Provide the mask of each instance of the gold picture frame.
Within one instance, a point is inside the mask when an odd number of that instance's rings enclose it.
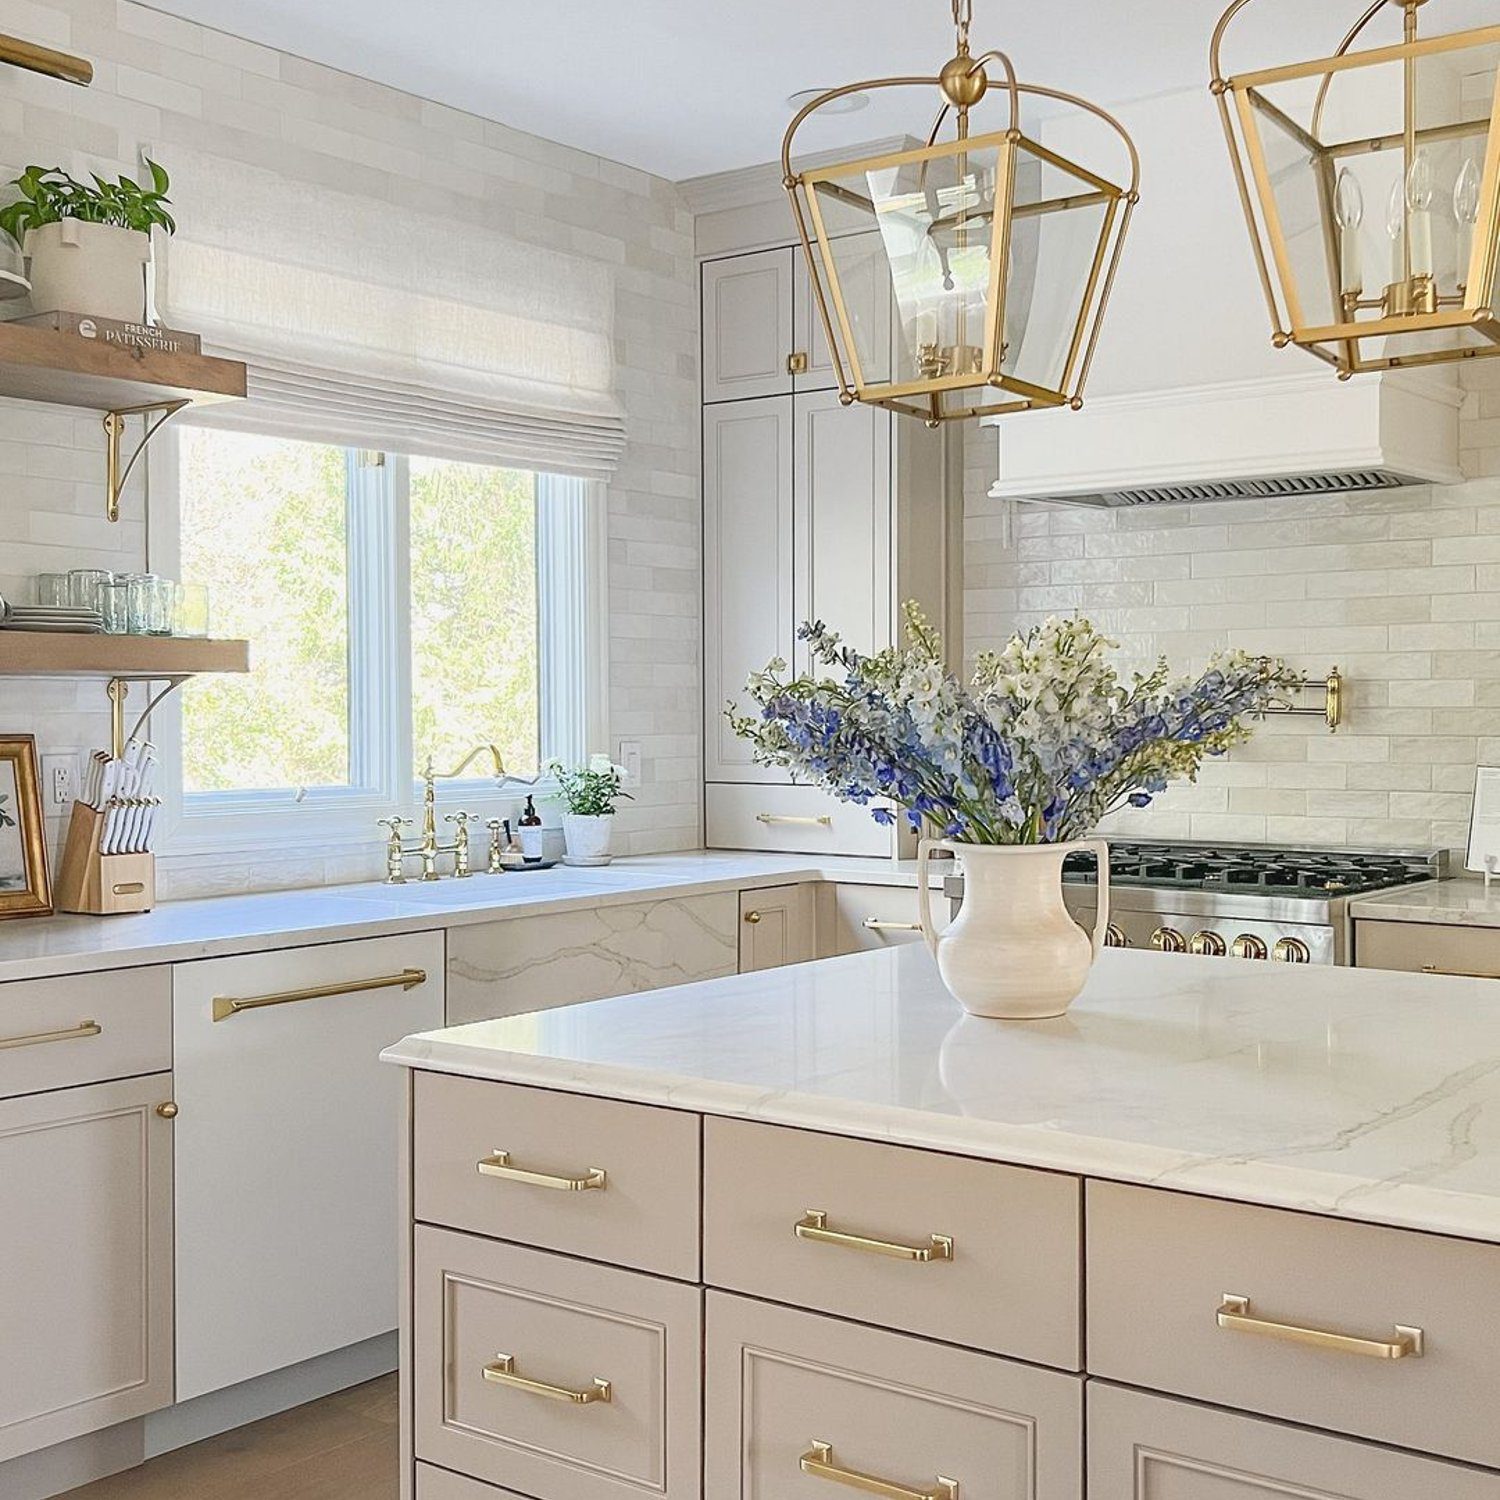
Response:
[[[0,736],[0,919],[51,915],[53,908],[35,739],[28,735]]]

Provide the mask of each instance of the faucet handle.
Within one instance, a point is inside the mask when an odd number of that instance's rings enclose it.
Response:
[[[460,830],[464,830],[473,815],[466,811],[460,810],[444,816],[445,822],[457,825]]]
[[[378,826],[390,829],[390,840],[398,840],[401,836],[401,828],[412,826],[414,820],[404,817],[395,816],[377,820]]]

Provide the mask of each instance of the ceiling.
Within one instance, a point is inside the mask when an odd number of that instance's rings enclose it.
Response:
[[[768,161],[777,154],[792,92],[894,73],[935,71],[954,49],[946,0],[576,0],[570,5],[548,0],[424,0],[149,0],[154,7],[676,180]],[[975,0],[975,49],[1004,45],[1024,79],[1069,88],[1106,104],[1207,83],[1207,41],[1224,0],[1051,0],[1023,5],[1014,0]],[[1263,0],[1244,15],[1245,66],[1287,60],[1289,47],[1314,56],[1331,50],[1358,7],[1357,0]],[[815,128],[799,139],[809,151],[903,132],[915,123],[894,92],[862,112]],[[1493,0],[1443,0],[1441,31],[1472,23],[1493,9]],[[1277,45],[1274,57],[1253,50],[1268,39]]]

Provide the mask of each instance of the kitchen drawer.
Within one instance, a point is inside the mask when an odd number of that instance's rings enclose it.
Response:
[[[1500,1432],[1493,1419],[1495,1390],[1500,1387],[1500,1247],[1165,1192],[1092,1182],[1088,1186],[1088,1367],[1094,1375],[1452,1457],[1500,1466]],[[1402,1328],[1421,1329],[1421,1355],[1381,1358],[1381,1351],[1400,1347]],[[1347,1336],[1343,1345],[1294,1339],[1287,1327]],[[1282,1328],[1229,1322],[1232,1313]]]
[[[415,1467],[416,1479],[415,1500],[526,1500],[513,1491],[505,1490],[426,1464],[418,1463]]]
[[[170,970],[159,967],[0,983],[0,1098],[172,1069],[172,1020]]]
[[[1359,920],[1355,928],[1355,961],[1358,967],[1413,972],[1429,971],[1500,979],[1500,930],[1439,924]]]
[[[1326,1500],[1500,1500],[1500,1476],[1444,1462],[1228,1412],[1219,1411],[1090,1381],[1088,1388],[1088,1493],[1091,1500]]]
[[[545,1500],[604,1500],[652,1493],[666,1500],[695,1500],[700,1493],[702,1292],[695,1287],[423,1226],[415,1232],[413,1346],[415,1457]]]
[[[1083,1382],[1080,1378],[711,1291],[707,1299],[705,1489],[716,1500],[772,1500],[871,1488],[855,1477],[889,1486],[873,1493],[912,1496],[944,1493],[941,1480],[952,1481],[961,1500],[1076,1500],[1081,1495]]]
[[[1080,1183],[1074,1178],[924,1151],[735,1120],[705,1120],[704,1280],[716,1286],[1070,1369],[1080,1369]]]
[[[918,920],[918,893],[916,887],[885,887],[872,885],[840,884],[822,887],[820,911],[820,940],[824,956],[838,956],[922,941]],[[941,931],[950,923],[948,898],[935,889],[931,898],[931,911],[937,929]]]
[[[700,1119],[694,1114],[481,1080],[418,1072],[414,1078],[415,1216],[420,1220],[695,1281],[699,1273]],[[604,1175],[602,1187],[569,1191],[570,1184],[590,1181],[596,1170]],[[536,1176],[504,1177],[500,1170]]]
[[[878,825],[868,807],[841,802],[819,788],[803,786],[709,783],[705,790],[707,848],[890,857],[895,830]]]

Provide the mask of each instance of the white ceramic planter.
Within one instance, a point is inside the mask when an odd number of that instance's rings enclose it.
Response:
[[[923,839],[918,850],[919,907],[924,937],[935,957],[944,983],[970,1014],[997,1019],[1043,1019],[1062,1015],[1083,987],[1109,925],[1108,845],[1101,839],[1046,845],[979,845]],[[1095,853],[1099,869],[1097,914],[1092,938],[1075,923],[1063,900],[1062,867],[1066,855],[1080,850]],[[962,861],[966,891],[959,914],[946,930],[938,934],[931,918],[928,861],[933,849],[949,850]]]
[[[561,819],[565,836],[568,859],[574,860],[604,861],[610,857],[610,845],[614,815],[587,816],[564,813]]]
[[[151,259],[151,239],[145,232],[69,219],[27,231],[24,250],[29,258],[33,312],[41,313],[57,311],[74,312],[139,323],[146,320],[146,267]]]

